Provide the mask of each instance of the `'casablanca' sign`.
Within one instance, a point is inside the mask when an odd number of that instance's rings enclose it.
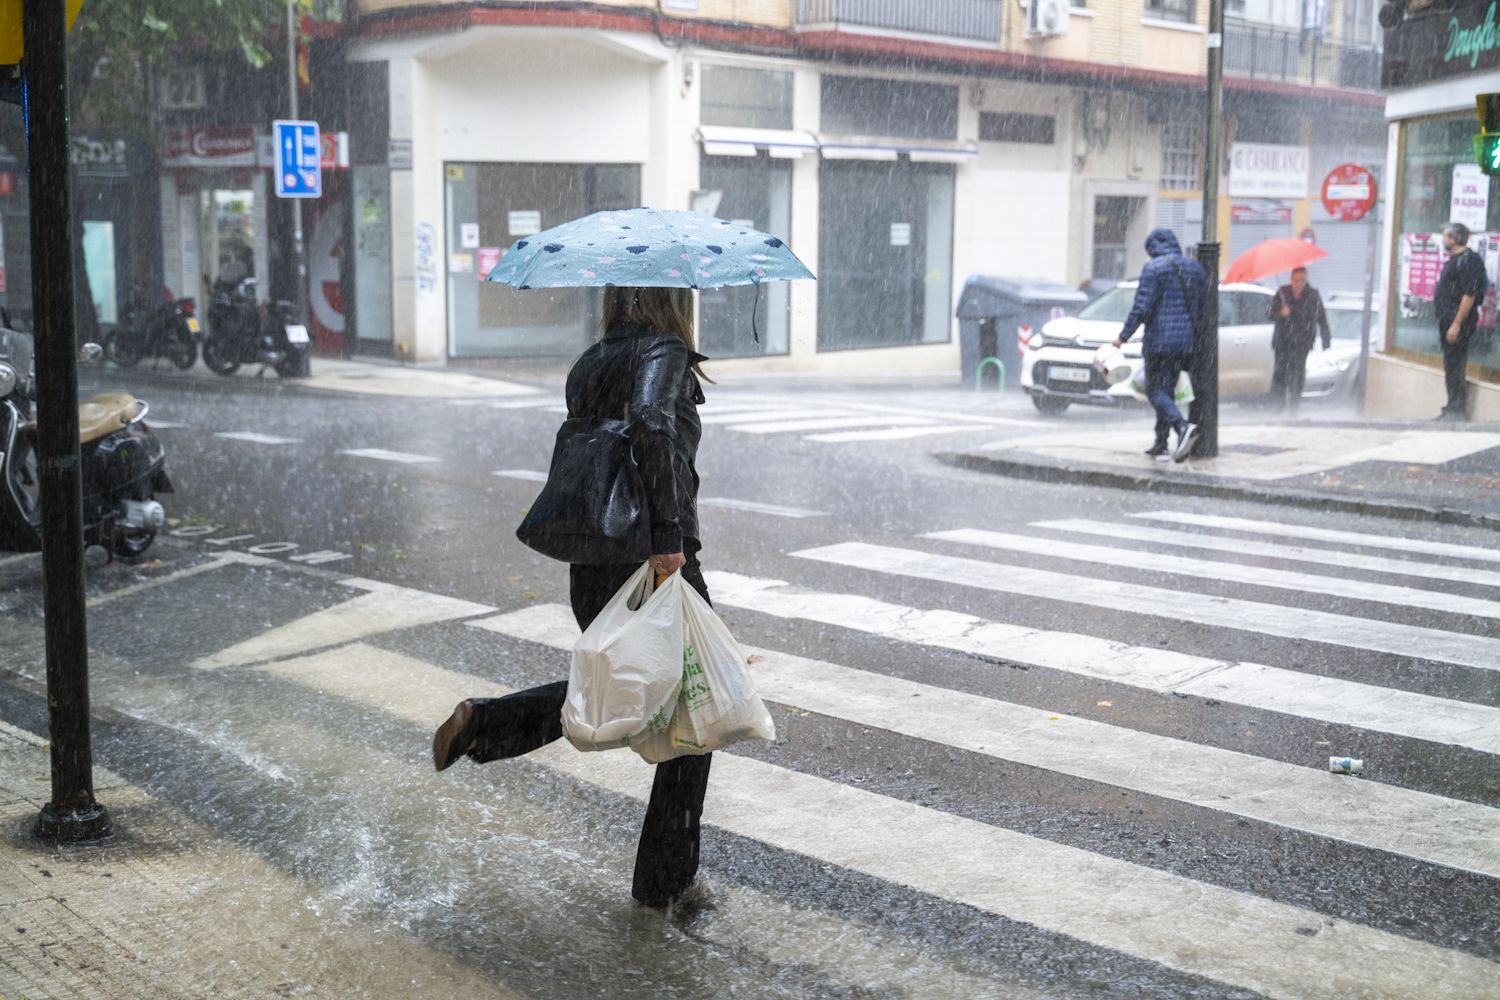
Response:
[[[1245,198],[1296,199],[1306,198],[1308,194],[1310,160],[1308,147],[1247,143],[1234,143],[1231,148],[1229,191],[1230,197]]]

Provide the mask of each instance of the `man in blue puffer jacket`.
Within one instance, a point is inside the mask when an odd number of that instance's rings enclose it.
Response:
[[[1121,333],[1114,343],[1118,347],[1132,338],[1137,328],[1144,324],[1143,350],[1147,396],[1156,411],[1155,442],[1146,454],[1156,459],[1168,453],[1168,431],[1176,431],[1178,438],[1172,458],[1179,463],[1187,459],[1198,437],[1198,426],[1185,420],[1172,397],[1180,375],[1187,367],[1194,347],[1195,318],[1200,315],[1207,287],[1207,275],[1199,263],[1184,257],[1174,233],[1160,227],[1149,234],[1144,245],[1151,259],[1144,265],[1132,308],[1126,319]]]

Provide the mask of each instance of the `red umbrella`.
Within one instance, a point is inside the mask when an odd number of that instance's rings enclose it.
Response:
[[[1313,243],[1299,238],[1289,237],[1265,240],[1239,255],[1231,264],[1221,280],[1226,283],[1254,281],[1266,276],[1288,271],[1328,256],[1326,252]]]

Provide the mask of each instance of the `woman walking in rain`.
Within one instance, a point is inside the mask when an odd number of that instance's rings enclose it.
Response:
[[[567,376],[566,397],[569,418],[616,418],[628,412],[631,439],[647,500],[653,567],[660,576],[678,572],[706,601],[709,596],[697,556],[701,546],[696,508],[698,483],[695,460],[702,429],[696,407],[704,401],[697,364],[707,359],[695,352],[692,291],[682,287],[610,287],[604,292],[603,337],[580,356]],[[666,906],[686,890],[696,875],[699,859],[699,826],[712,755],[707,755],[679,757],[658,765],[638,847],[632,895],[647,906]],[[568,683],[560,681],[498,698],[463,700],[433,736],[433,760],[440,773],[465,755],[477,763],[523,755],[560,738]],[[586,628],[639,566],[639,562],[620,565],[570,565],[570,604],[581,630]]]

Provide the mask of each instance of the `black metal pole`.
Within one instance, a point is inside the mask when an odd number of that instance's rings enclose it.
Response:
[[[23,112],[26,126],[30,208],[32,287],[36,340],[35,363],[38,385],[38,446],[43,552],[44,620],[51,763],[51,799],[39,814],[37,830],[45,838],[76,842],[108,837],[112,828],[108,811],[95,800],[92,776],[78,406],[73,259],[65,5],[57,0],[24,0]]]
[[[1199,436],[1192,453],[1193,458],[1212,458],[1218,454],[1219,326],[1218,290],[1220,249],[1218,229],[1218,212],[1220,165],[1223,155],[1222,112],[1222,89],[1224,14],[1224,0],[1210,0],[1207,66],[1206,152],[1203,167],[1203,237],[1198,249],[1198,259],[1207,274],[1207,300],[1204,304],[1204,321],[1197,331],[1191,374],[1195,399],[1190,408],[1190,420],[1199,426]]]

